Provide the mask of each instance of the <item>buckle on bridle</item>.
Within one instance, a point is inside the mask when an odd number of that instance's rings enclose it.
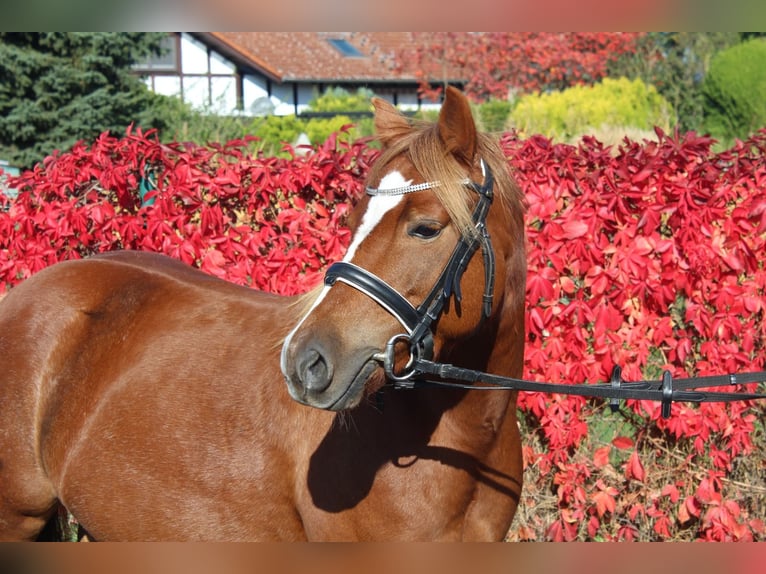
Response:
[[[384,351],[373,356],[373,359],[380,361],[382,365],[387,378],[393,383],[396,388],[413,388],[415,384],[414,379],[417,373],[416,364],[421,359],[420,354],[420,346],[416,344],[412,344],[411,335],[402,333],[392,336],[386,344]],[[398,374],[395,369],[395,363],[396,345],[402,341],[406,342],[409,349],[410,356],[404,367]]]

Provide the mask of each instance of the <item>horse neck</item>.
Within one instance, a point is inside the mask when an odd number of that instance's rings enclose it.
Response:
[[[508,377],[521,378],[523,374],[525,329],[524,324],[524,300],[526,281],[526,255],[523,248],[520,249],[511,235],[503,236],[497,232],[493,237],[499,252],[507,254],[503,259],[497,261],[497,273],[496,296],[500,298],[495,314],[484,322],[468,340],[453,343],[440,358],[441,361],[476,370]],[[481,425],[497,429],[509,410],[515,409],[517,393],[501,390],[493,391],[467,392],[457,404],[445,411],[445,415],[467,423],[466,427]],[[506,213],[501,213],[493,223],[495,229],[509,229],[518,224]]]
[[[438,359],[442,362],[499,375],[521,378],[523,366],[524,323],[523,310],[512,301],[504,300],[496,317],[487,321],[469,341],[454,342]],[[436,399],[440,389],[425,390],[420,400],[429,403],[428,408],[441,410],[442,420],[448,420],[451,429],[462,429],[471,440],[476,441],[476,428],[499,429],[509,409],[515,409],[516,393],[502,390],[457,393],[451,391],[442,399]]]

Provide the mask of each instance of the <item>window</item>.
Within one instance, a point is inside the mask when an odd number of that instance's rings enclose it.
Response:
[[[154,55],[145,60],[134,65],[134,68],[138,70],[165,71],[176,71],[178,68],[178,40],[176,35],[168,35],[161,42],[159,55]]]
[[[156,93],[168,96],[180,96],[182,92],[181,89],[181,78],[177,75],[171,75],[167,76],[161,75],[157,75],[151,78],[152,82],[150,86]]]
[[[181,51],[182,74],[209,74],[209,55],[207,46],[189,35],[184,33],[182,36]]]
[[[328,42],[345,57],[362,57],[364,56],[356,47],[349,43],[346,39],[338,38],[328,39]]]
[[[238,69],[234,63],[189,33],[172,33],[163,42],[163,52],[160,56],[149,59],[134,67],[136,72],[143,77],[148,87],[157,93],[170,96],[178,96],[197,109],[212,113],[226,114],[237,113],[241,108],[240,79]]]

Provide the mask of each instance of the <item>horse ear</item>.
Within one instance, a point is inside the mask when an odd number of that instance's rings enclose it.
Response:
[[[477,149],[477,137],[475,124],[467,98],[456,88],[448,86],[446,90],[445,97],[440,113],[438,123],[440,136],[448,151],[468,165],[472,165]]]
[[[397,139],[405,135],[411,130],[411,126],[407,118],[403,115],[391,104],[387,101],[380,98],[375,97],[371,100],[375,111],[374,122],[378,138],[384,146],[387,146]]]

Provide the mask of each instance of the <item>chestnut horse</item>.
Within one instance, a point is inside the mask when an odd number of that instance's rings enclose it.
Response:
[[[63,507],[95,540],[502,540],[510,525],[521,492],[522,466],[514,393],[505,391],[397,389],[388,384],[379,360],[387,342],[404,331],[399,317],[351,282],[340,280],[309,295],[289,299],[226,283],[159,254],[123,252],[56,264],[11,290],[0,304],[0,540],[34,540],[48,520]],[[497,143],[476,130],[467,100],[459,91],[449,88],[436,124],[412,123],[384,101],[374,100],[375,123],[384,149],[367,178],[370,194],[361,199],[350,217],[354,237],[343,262],[382,280],[416,307],[427,296],[460,238],[477,234],[472,219],[478,188],[492,172],[495,199],[485,218],[493,249],[496,280],[486,304],[485,256],[471,256],[461,280],[462,300],[451,295],[429,328],[429,353],[436,359],[507,376],[520,377],[523,357],[525,268],[522,200]],[[395,361],[407,360],[406,336],[395,345]]]

